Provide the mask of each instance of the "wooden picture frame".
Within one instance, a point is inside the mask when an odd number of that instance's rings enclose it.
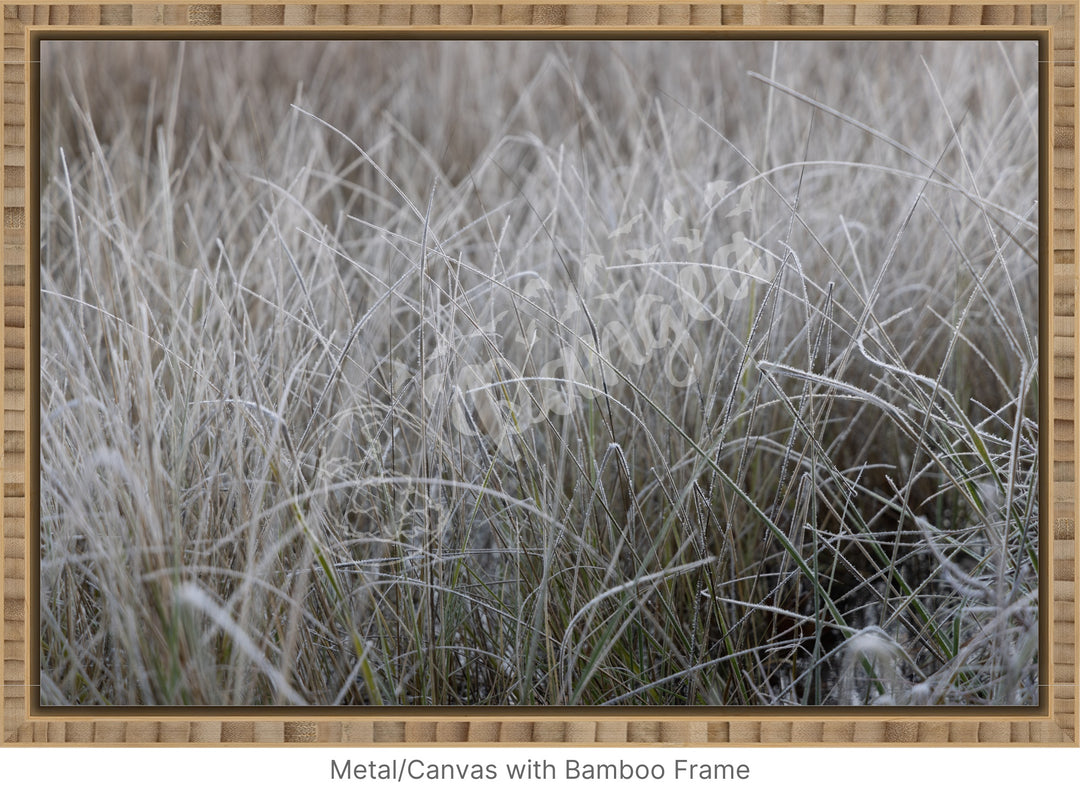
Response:
[[[1076,487],[1076,200],[1075,163],[1077,3],[1023,4],[726,3],[470,4],[166,4],[4,3],[3,125],[4,395],[2,564],[4,581],[2,740],[3,744],[420,744],[424,743],[625,745],[658,744],[1077,744]],[[1046,384],[1041,413],[1040,641],[1041,703],[1035,708],[972,710],[952,708],[688,709],[439,709],[165,709],[42,709],[33,692],[37,634],[34,629],[36,522],[32,506],[36,484],[34,450],[27,434],[35,431],[36,283],[28,273],[35,241],[36,135],[33,56],[40,37],[52,34],[98,37],[208,37],[410,35],[602,36],[631,38],[651,34],[732,37],[778,33],[818,38],[831,34],[885,37],[1031,35],[1041,43],[1040,213],[1040,357]]]

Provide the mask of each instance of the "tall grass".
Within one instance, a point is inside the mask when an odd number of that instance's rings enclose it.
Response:
[[[1031,704],[1037,701],[1038,434],[1036,49],[1034,43],[56,43],[43,43],[41,221],[41,679],[44,704],[291,704],[564,705]]]

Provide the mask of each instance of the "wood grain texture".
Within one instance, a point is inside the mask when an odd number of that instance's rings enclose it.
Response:
[[[230,743],[408,743],[451,742],[476,744],[775,743],[1077,743],[1077,580],[1075,547],[1076,495],[1076,260],[1076,3],[1037,4],[718,3],[472,4],[457,1],[441,4],[319,3],[300,4],[42,3],[4,4],[3,135],[3,364],[3,650],[2,738],[3,742],[127,744]],[[1047,318],[1040,325],[1049,381],[1047,413],[1043,426],[1051,463],[1043,472],[1049,509],[1044,512],[1043,618],[1051,642],[1043,655],[1049,685],[1045,714],[994,715],[891,712],[886,722],[873,714],[771,711],[734,715],[706,711],[683,715],[651,711],[607,717],[596,711],[540,713],[527,710],[505,715],[411,711],[265,718],[255,714],[245,719],[163,715],[156,721],[47,715],[30,710],[28,652],[38,642],[30,627],[28,576],[34,544],[27,536],[27,413],[36,400],[27,396],[28,330],[34,311],[28,300],[28,148],[37,137],[27,105],[27,47],[30,33],[69,28],[198,31],[261,29],[319,30],[376,27],[467,27],[475,30],[620,29],[629,37],[658,29],[688,27],[733,34],[753,26],[812,32],[821,26],[920,31],[941,26],[1000,26],[1012,30],[1050,30],[1051,42],[1050,130],[1045,144],[1050,182],[1050,240],[1044,247]]]

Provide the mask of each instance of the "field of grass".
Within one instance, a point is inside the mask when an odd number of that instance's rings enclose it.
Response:
[[[272,705],[1018,705],[1038,702],[1038,368],[1037,55],[1035,42],[255,43],[43,43],[41,125],[41,676],[43,704]]]

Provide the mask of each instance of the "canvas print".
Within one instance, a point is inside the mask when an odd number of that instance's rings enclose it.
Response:
[[[1039,371],[1038,47],[1035,41],[44,41],[40,50],[40,699],[47,705],[625,706],[1030,705],[1038,703]]]

